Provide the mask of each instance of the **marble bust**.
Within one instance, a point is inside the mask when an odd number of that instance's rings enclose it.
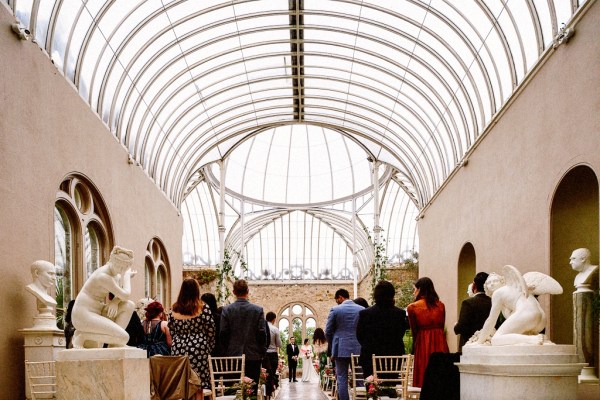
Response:
[[[36,297],[38,311],[41,316],[54,316],[54,310],[57,304],[56,300],[47,291],[56,284],[56,269],[54,264],[44,260],[38,260],[31,264],[30,268],[33,281],[30,284],[26,285],[26,290]]]
[[[580,248],[573,251],[570,258],[570,264],[573,270],[578,272],[574,280],[574,285],[578,292],[589,292],[593,291],[591,287],[593,280],[597,277],[598,271],[598,266],[590,264],[591,253],[589,249],[585,248]]]
[[[72,322],[76,330],[73,337],[73,348],[87,348],[102,347],[103,344],[107,344],[111,347],[124,347],[129,339],[129,335],[125,330],[135,308],[135,303],[129,300],[131,293],[131,286],[130,279],[135,275],[136,271],[132,269],[133,261],[133,251],[115,245],[112,251],[108,262],[93,272],[86,282],[75,300],[72,312]]]
[[[544,344],[544,335],[539,333],[546,327],[546,316],[535,296],[543,294],[562,294],[562,288],[558,282],[551,277],[539,272],[530,272],[523,275],[513,266],[505,265],[502,269],[503,276],[492,272],[485,283],[485,291],[492,299],[492,307],[483,327],[469,341],[466,345],[481,344],[490,344],[494,346],[528,344]],[[507,320],[494,332],[494,327],[501,312]]]

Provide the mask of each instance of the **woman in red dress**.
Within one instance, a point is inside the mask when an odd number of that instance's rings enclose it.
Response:
[[[445,306],[440,300],[434,288],[433,282],[427,276],[415,281],[414,288],[415,301],[407,306],[409,322],[413,337],[414,361],[413,382],[413,386],[418,387],[422,387],[425,370],[427,366],[430,354],[434,352],[449,352],[444,330],[445,320]]]

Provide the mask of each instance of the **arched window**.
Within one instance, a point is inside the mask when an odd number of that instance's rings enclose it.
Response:
[[[145,296],[152,298],[160,302],[166,308],[170,306],[169,279],[169,273],[170,269],[167,254],[164,246],[158,238],[154,238],[149,243],[147,247],[145,261]]]
[[[291,303],[285,306],[284,306],[278,317],[278,324],[281,334],[281,338],[283,343],[289,342],[289,338],[292,334],[296,339],[296,343],[300,346],[305,338],[312,338],[314,331],[317,327],[317,323],[315,315],[312,309],[306,303]]]
[[[55,264],[57,268],[56,298],[57,302],[57,317],[60,328],[62,324],[62,316],[70,300],[74,299],[88,277],[99,267],[107,261],[113,245],[112,229],[109,216],[101,196],[92,183],[82,176],[73,174],[67,177],[61,184],[57,193],[54,212],[55,246]]]

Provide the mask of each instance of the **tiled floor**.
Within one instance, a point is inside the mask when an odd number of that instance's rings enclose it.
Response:
[[[328,398],[320,389],[318,383],[312,383],[297,381],[299,382],[290,382],[286,379],[284,379],[280,387],[275,400],[328,400]]]

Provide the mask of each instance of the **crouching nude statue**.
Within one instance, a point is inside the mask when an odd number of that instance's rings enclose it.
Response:
[[[72,312],[72,322],[76,329],[73,339],[73,348],[87,348],[100,347],[105,343],[112,347],[125,347],[130,335],[125,330],[136,305],[128,299],[131,293],[130,279],[137,273],[132,269],[133,261],[133,251],[116,246],[112,250],[108,263],[97,269],[85,283],[81,291],[76,298]]]
[[[506,265],[502,268],[503,276],[491,272],[485,284],[485,291],[492,299],[492,307],[482,329],[469,340],[468,344],[483,344],[489,341],[493,345],[544,344],[544,335],[539,333],[546,327],[546,316],[535,296],[543,294],[562,294],[562,288],[558,282],[551,277],[539,272],[530,272],[523,275],[513,266]],[[506,319],[494,334],[494,327],[501,312]]]

